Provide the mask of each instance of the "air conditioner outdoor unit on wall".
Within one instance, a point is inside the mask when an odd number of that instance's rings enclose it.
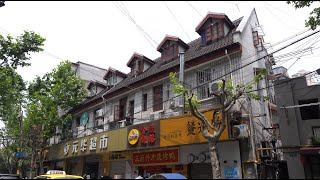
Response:
[[[234,138],[248,138],[249,135],[248,126],[247,124],[242,124],[240,125],[234,125],[233,130],[233,134]]]
[[[103,109],[98,110],[96,112],[96,117],[95,115],[96,119],[98,117],[103,117],[104,116],[103,111]]]
[[[209,84],[209,93],[212,94],[218,94],[219,92],[219,88],[220,90],[219,85],[218,83],[223,81],[215,81],[210,83]]]

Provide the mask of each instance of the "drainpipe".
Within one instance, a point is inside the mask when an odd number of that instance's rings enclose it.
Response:
[[[228,53],[227,49],[225,49],[225,54],[229,60],[229,69],[230,75],[231,81],[232,79],[233,80],[231,70],[231,59]],[[232,81],[232,87],[234,84],[234,82]]]
[[[180,60],[180,64],[179,79],[179,83],[183,85],[184,85],[184,69],[185,69],[184,65],[185,61],[184,63],[185,59],[184,58],[185,52],[180,52],[179,54]],[[185,111],[184,105],[185,103],[185,94],[183,94],[182,97],[182,114],[180,115],[183,115]]]

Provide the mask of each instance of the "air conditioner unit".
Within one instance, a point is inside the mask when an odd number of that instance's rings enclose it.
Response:
[[[95,125],[94,123],[95,127],[97,127],[103,125],[104,123],[103,119],[99,119],[94,121]]]
[[[215,81],[210,83],[209,84],[209,93],[212,94],[218,94],[220,89],[219,86],[219,84],[218,83],[223,81]]]
[[[174,109],[178,107],[180,107],[180,101],[179,103],[180,98],[178,97],[179,98],[174,98],[170,100],[170,109]]]
[[[125,127],[126,120],[121,120],[123,121],[118,121],[117,126],[117,128],[120,128]]]
[[[242,124],[240,125],[234,125],[233,128],[233,137],[236,138],[248,138],[249,135],[248,126],[247,124]]]
[[[99,109],[98,111],[97,109],[95,116],[96,118],[101,117],[103,117],[104,116],[103,111],[103,109]]]

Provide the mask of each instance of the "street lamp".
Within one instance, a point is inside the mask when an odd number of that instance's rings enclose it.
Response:
[[[4,4],[5,1],[0,1],[0,7],[5,6],[5,2]]]

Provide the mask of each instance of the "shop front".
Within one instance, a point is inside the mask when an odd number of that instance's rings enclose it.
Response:
[[[191,179],[212,179],[212,168],[209,153],[209,148],[207,139],[204,138],[201,129],[202,123],[192,115],[187,115],[178,117],[165,119],[160,120],[160,148],[178,147],[180,149],[179,153],[180,159],[177,165],[180,173]],[[225,130],[221,135],[217,146],[221,168],[221,172],[222,178],[229,179],[234,179],[242,178],[241,163],[239,141],[229,141],[228,128],[227,126]],[[208,111],[203,113],[206,118],[210,120],[212,119],[213,111]],[[219,114],[219,120],[221,120],[221,114]],[[209,128],[209,132],[212,133],[212,132]]]
[[[86,174],[90,176],[90,178],[98,178],[101,176],[110,176],[110,161],[109,157],[111,152],[116,151],[125,151],[127,147],[126,140],[127,128],[123,128],[119,129],[97,134],[95,134],[81,138],[74,139],[70,141],[51,146],[50,148],[49,159],[52,164],[56,167],[58,162],[60,163],[59,169],[60,167],[69,174],[79,175],[82,176]],[[125,175],[126,169],[120,169],[122,170],[121,174]]]

